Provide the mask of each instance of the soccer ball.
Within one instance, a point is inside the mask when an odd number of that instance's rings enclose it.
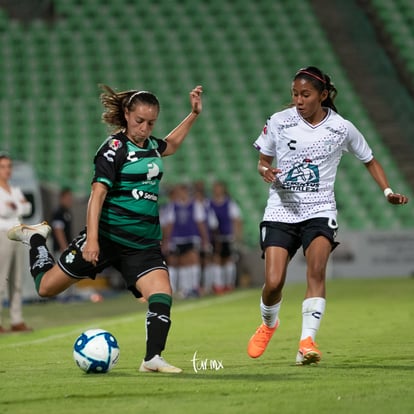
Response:
[[[116,339],[110,332],[100,329],[91,329],[82,333],[75,341],[73,349],[73,356],[75,361],[79,368],[87,373],[105,373],[111,370],[116,364],[118,362],[120,350]]]

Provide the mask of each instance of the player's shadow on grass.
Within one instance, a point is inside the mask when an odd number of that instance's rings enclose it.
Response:
[[[119,371],[104,374],[114,379],[119,378],[147,378],[155,381],[159,380],[162,381],[166,378],[186,381],[201,380],[219,380],[217,379],[261,382],[295,380],[301,380],[300,375],[295,374],[277,373],[229,373],[229,371],[225,372],[205,372],[205,371],[197,373],[189,371],[185,371],[181,374],[151,373],[129,372],[124,372],[117,370]],[[93,381],[103,374],[80,374],[79,380]]]
[[[370,364],[359,364],[351,363],[347,364],[346,362],[342,364],[328,365],[322,367],[328,369],[341,369],[349,371],[354,369],[357,370],[368,370],[372,369],[379,370],[402,371],[414,371],[414,365],[392,365]]]
[[[176,377],[184,380],[219,380],[217,379],[236,381],[245,381],[257,383],[260,382],[272,382],[295,381],[301,381],[303,378],[300,376],[295,374],[277,373],[270,373],[266,374],[256,373],[247,373],[234,374],[222,373],[221,374],[215,373],[201,373],[184,373]]]

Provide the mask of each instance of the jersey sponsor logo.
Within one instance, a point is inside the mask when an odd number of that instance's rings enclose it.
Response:
[[[345,131],[344,129],[338,130],[340,129],[335,129],[328,126],[324,127],[329,131],[335,135],[341,136],[345,135]]]
[[[134,151],[130,151],[127,156],[127,160],[131,162],[134,162],[139,160],[139,157],[138,157],[136,152]]]
[[[102,155],[107,159],[108,162],[114,162],[114,157],[116,154],[115,150],[109,149]]]
[[[295,123],[285,124],[280,125],[280,129],[288,129],[294,127],[295,127],[299,124],[296,122]]]
[[[335,149],[336,145],[335,141],[333,140],[328,140],[323,143],[325,150],[325,152],[330,153]]]
[[[151,149],[153,150],[143,151],[132,151],[128,152],[127,156],[127,160],[131,162],[135,162],[140,160],[144,158],[153,157],[161,158],[161,156],[160,152],[156,149]]]
[[[158,195],[154,194],[155,193],[146,192],[141,190],[135,189],[132,190],[132,195],[136,200],[140,200],[142,199],[156,202],[158,199]]]
[[[282,186],[285,190],[286,189],[294,191],[309,192],[317,192],[319,188],[319,169],[317,165],[312,163],[311,159],[306,158],[300,163],[295,163],[292,169],[288,173],[286,178]]]
[[[110,148],[114,150],[115,151],[122,147],[123,144],[122,143],[120,140],[113,138],[115,139],[111,139],[108,144]]]

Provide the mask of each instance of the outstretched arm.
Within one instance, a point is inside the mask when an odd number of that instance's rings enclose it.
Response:
[[[366,167],[371,175],[384,193],[388,201],[392,204],[406,204],[409,198],[402,194],[394,193],[391,189],[384,170],[381,164],[374,158],[365,164]]]
[[[175,153],[184,140],[184,139],[190,130],[194,122],[202,110],[202,102],[201,95],[203,91],[200,85],[194,88],[190,93],[191,112],[182,122],[167,135],[165,139],[167,144],[167,148],[162,155],[165,156],[171,155]]]

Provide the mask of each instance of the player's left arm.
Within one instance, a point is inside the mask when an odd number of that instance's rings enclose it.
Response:
[[[398,205],[403,204],[407,204],[409,198],[403,194],[395,193],[390,189],[390,186],[384,170],[382,166],[379,161],[374,158],[364,164],[373,178],[384,193],[389,203]]]
[[[190,130],[193,124],[202,110],[202,101],[201,96],[203,91],[202,86],[198,85],[190,93],[191,112],[186,118],[165,137],[165,139],[167,146],[165,150],[162,154],[162,156],[166,156],[174,154],[182,143]]]

